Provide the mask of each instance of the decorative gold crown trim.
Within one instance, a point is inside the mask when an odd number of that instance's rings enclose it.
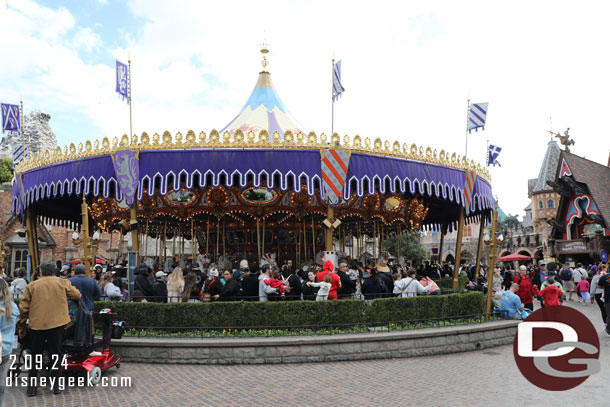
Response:
[[[215,130],[211,131],[209,137],[202,131],[198,136],[190,129],[185,137],[179,132],[174,136],[168,131],[163,132],[162,136],[156,133],[151,138],[146,132],[142,133],[139,142],[136,134],[131,139],[125,133],[120,140],[116,137],[112,140],[112,148],[109,138],[104,138],[101,143],[97,140],[92,144],[90,140],[79,144],[78,148],[72,143],[67,147],[37,153],[24,160],[16,167],[15,172],[22,173],[45,166],[77,159],[111,154],[119,150],[129,148],[141,151],[181,149],[209,149],[222,148],[257,149],[261,148],[276,149],[319,149],[337,145],[352,152],[400,158],[430,163],[462,170],[473,171],[480,177],[491,182],[490,174],[486,168],[471,160],[453,153],[421,146],[401,144],[397,141],[393,143],[376,138],[372,143],[368,137],[363,140],[359,135],[355,135],[351,144],[349,135],[344,136],[341,144],[339,134],[333,133],[329,145],[327,135],[323,133],[318,137],[313,131],[306,135],[299,132],[295,135],[290,131],[286,131],[282,140],[278,132],[274,132],[270,143],[268,131],[262,130],[257,134],[251,131],[246,136],[240,129],[232,133],[226,132],[221,135]]]

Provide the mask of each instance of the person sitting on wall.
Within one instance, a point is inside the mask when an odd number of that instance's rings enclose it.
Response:
[[[519,289],[519,284],[513,283],[509,290],[503,292],[501,298],[500,311],[507,311],[506,319],[522,319],[521,312],[524,308],[520,298],[515,294]]]

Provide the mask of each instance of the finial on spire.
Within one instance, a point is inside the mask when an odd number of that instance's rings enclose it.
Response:
[[[270,53],[269,52],[268,45],[265,40],[261,45],[261,49],[260,51],[263,55],[263,60],[262,58],[261,64],[263,68],[263,72],[268,72],[267,67],[269,64],[266,54]]]

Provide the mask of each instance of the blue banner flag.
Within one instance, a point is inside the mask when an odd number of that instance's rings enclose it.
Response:
[[[468,117],[468,130],[469,134],[472,130],[478,131],[479,128],[484,129],[488,107],[488,103],[478,103],[474,104],[470,104],[469,108]]]
[[[497,160],[498,155],[499,155],[503,148],[496,146],[490,144],[488,147],[487,162],[487,166],[493,165],[494,166],[501,166],[501,165]]]
[[[345,90],[341,83],[341,61],[337,61],[333,67],[333,102],[336,101]]]
[[[116,92],[124,99],[122,100],[127,100],[127,103],[130,103],[130,98],[128,86],[129,77],[128,79],[129,74],[127,65],[122,63],[117,60],[116,63]]]
[[[28,147],[26,146],[21,145],[17,145],[13,151],[12,155],[13,161],[13,168],[15,168],[23,159],[27,158],[28,154]]]
[[[20,112],[19,105],[1,104],[2,116],[2,131],[20,132],[21,127]]]

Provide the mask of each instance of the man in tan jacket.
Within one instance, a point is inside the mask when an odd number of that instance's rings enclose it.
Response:
[[[38,280],[34,281],[27,286],[19,305],[20,315],[18,322],[21,335],[28,320],[28,327],[31,331],[32,337],[31,349],[32,353],[32,368],[29,372],[27,395],[31,397],[36,396],[36,385],[38,372],[36,368],[36,354],[42,354],[46,344],[51,362],[55,364],[56,369],[50,373],[56,377],[53,388],[54,394],[59,394],[58,379],[61,374],[60,365],[62,354],[62,344],[65,325],[70,322],[67,299],[77,300],[81,299],[81,293],[66,279],[61,279],[56,276],[57,272],[55,264],[50,261],[42,262],[40,267],[42,276]]]

